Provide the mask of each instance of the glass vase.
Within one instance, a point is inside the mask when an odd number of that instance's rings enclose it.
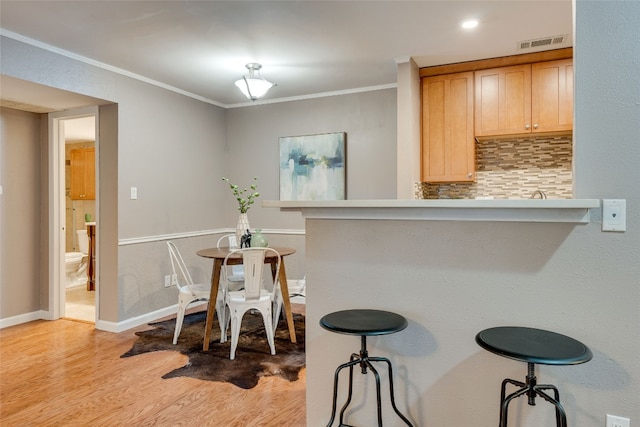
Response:
[[[266,237],[262,233],[261,229],[256,229],[254,233],[251,238],[251,247],[267,247],[268,245],[268,241]]]

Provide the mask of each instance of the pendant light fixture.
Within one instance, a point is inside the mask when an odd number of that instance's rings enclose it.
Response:
[[[243,77],[235,82],[235,84],[247,98],[254,101],[264,96],[269,90],[271,88],[277,85],[262,78],[259,71],[263,67],[258,63],[250,63],[245,65],[249,71],[249,75]]]

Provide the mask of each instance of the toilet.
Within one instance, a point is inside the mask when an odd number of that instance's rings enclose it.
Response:
[[[87,232],[86,229],[76,230],[78,245],[80,252],[69,252],[65,253],[66,279],[66,286],[67,288],[86,285],[87,279],[86,270],[88,262],[88,249],[89,245]]]

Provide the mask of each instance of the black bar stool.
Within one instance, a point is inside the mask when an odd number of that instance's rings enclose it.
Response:
[[[353,376],[353,369],[354,365],[360,365],[362,374],[366,374],[369,368],[375,376],[376,385],[378,426],[382,427],[381,394],[379,374],[371,362],[385,362],[388,368],[389,376],[390,400],[395,413],[409,426],[413,427],[409,420],[398,410],[395,403],[391,363],[389,359],[382,357],[369,357],[366,346],[366,337],[389,334],[401,331],[407,327],[407,320],[402,316],[391,312],[366,309],[353,309],[328,314],[321,318],[320,325],[327,330],[338,333],[352,335],[357,335],[361,337],[361,348],[359,353],[352,353],[350,361],[339,366],[335,371],[332,412],[328,427],[332,426],[336,413],[339,372],[343,369],[349,367],[349,384],[347,401],[340,410],[339,427],[350,427],[343,422],[344,414],[352,399]]]
[[[592,353],[589,348],[579,341],[564,335],[544,330],[522,327],[496,327],[481,331],[476,336],[476,342],[483,348],[498,355],[528,363],[528,373],[524,382],[508,379],[503,380],[501,389],[500,416],[499,427],[507,427],[508,405],[512,400],[526,394],[528,398],[528,404],[534,407],[536,395],[555,406],[557,427],[567,427],[566,414],[560,402],[558,389],[553,385],[545,385],[537,384],[535,373],[535,364],[556,365],[574,365],[587,362],[592,359]],[[508,383],[520,388],[506,397],[506,387]],[[553,390],[554,397],[549,396],[544,390]]]

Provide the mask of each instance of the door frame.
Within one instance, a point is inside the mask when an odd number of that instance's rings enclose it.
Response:
[[[66,204],[65,183],[65,142],[64,121],[67,120],[93,116],[95,128],[96,166],[96,212],[99,212],[99,127],[99,106],[91,106],[82,108],[61,111],[48,114],[48,164],[49,168],[48,191],[49,208],[48,213],[49,246],[48,251],[49,268],[48,281],[48,316],[50,320],[56,320],[64,315],[66,292],[65,251]],[[99,318],[99,274],[95,276],[95,323]],[[98,271],[97,267],[99,257],[98,246],[96,243],[96,267],[94,271]]]

